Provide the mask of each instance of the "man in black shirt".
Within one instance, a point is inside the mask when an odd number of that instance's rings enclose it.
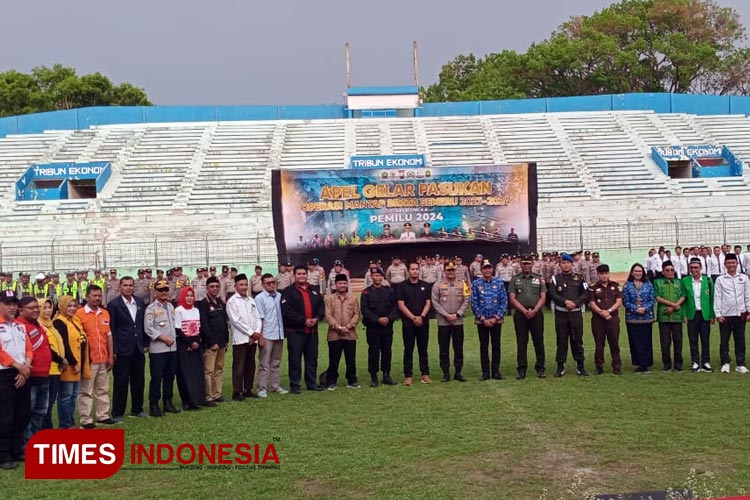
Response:
[[[223,372],[224,363],[229,334],[228,318],[225,305],[220,296],[221,287],[219,279],[212,275],[206,281],[206,297],[202,300],[197,302],[196,306],[200,314],[201,336],[205,353],[204,360],[206,395],[206,402],[224,402],[222,394]]]
[[[363,321],[366,328],[366,336],[368,344],[368,368],[371,375],[371,387],[378,387],[378,370],[379,366],[383,373],[382,384],[389,385],[395,384],[390,375],[392,352],[393,330],[393,323],[398,317],[398,310],[396,306],[395,294],[392,288],[383,286],[384,273],[382,269],[378,267],[371,270],[372,285],[363,290],[361,297],[361,309]]]
[[[403,360],[405,380],[404,385],[411,386],[413,382],[413,354],[416,339],[422,383],[427,384],[431,382],[429,375],[428,350],[429,332],[429,319],[428,315],[431,307],[431,286],[418,278],[420,270],[419,264],[411,261],[408,266],[408,279],[398,285],[396,293],[397,304],[402,317],[402,330],[404,345],[404,356]]]

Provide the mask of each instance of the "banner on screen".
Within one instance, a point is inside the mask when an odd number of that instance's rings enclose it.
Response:
[[[276,170],[273,177],[274,221],[280,258],[309,255],[324,257],[325,252],[385,245],[409,245],[421,243],[493,242],[510,244],[525,249],[535,238],[536,200],[536,165],[518,164],[514,165],[443,167],[405,169],[382,169]]]

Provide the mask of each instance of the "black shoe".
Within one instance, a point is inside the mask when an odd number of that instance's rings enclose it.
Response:
[[[483,373],[480,378],[480,381],[485,381],[490,379],[490,375],[487,373]]]
[[[599,366],[597,366],[595,370],[596,375],[600,375],[604,373],[603,367]]]
[[[618,376],[622,375],[622,371],[619,369],[615,369],[613,372],[613,374]]]
[[[97,426],[93,423],[89,423],[82,425],[80,428],[88,430],[95,429],[96,427]]]
[[[318,392],[323,391],[324,389],[322,386],[316,385],[308,388],[309,391]],[[257,394],[253,397],[258,398]]]
[[[296,395],[300,395],[301,393],[301,389],[298,387],[293,387],[290,389],[290,393]]]
[[[587,371],[584,366],[581,365],[577,367],[577,374],[580,376],[586,377],[590,375],[589,374]]]
[[[546,377],[545,371],[538,371],[537,373],[537,377],[541,379],[545,379]]]
[[[522,380],[526,378],[526,369],[518,369],[516,379],[518,380]]]
[[[10,470],[18,468],[18,465],[14,462],[10,461],[12,462],[6,462],[0,463],[0,469],[5,470]]]
[[[558,367],[554,375],[557,378],[559,378],[565,375],[565,369],[564,365],[558,365]]]
[[[246,399],[244,395],[239,393],[235,393],[237,394],[233,394],[232,399],[234,401],[245,401]],[[299,393],[299,389],[297,389],[297,393]]]
[[[258,398],[260,397],[256,393],[251,390],[252,391],[246,391],[243,395],[247,398]]]
[[[149,412],[150,416],[155,417],[161,417],[165,415],[159,407],[158,403],[151,403],[149,407]]]
[[[202,406],[207,407],[217,407],[218,405],[216,402],[209,400],[202,403]]]
[[[493,374],[492,377],[494,380],[504,380],[504,378],[500,372],[497,372]]]
[[[101,420],[100,419],[97,423],[99,424],[108,425],[113,425],[117,423],[113,419],[109,418]]]
[[[165,400],[163,406],[163,410],[165,413],[169,413],[176,414],[180,413],[180,410],[176,408],[173,404],[171,400]]]
[[[371,382],[370,387],[378,387],[379,384],[377,374],[373,375],[371,375]]]
[[[385,385],[396,385],[396,383],[391,377],[389,373],[384,373],[383,376],[382,383]]]
[[[442,379],[442,382],[450,382],[450,376],[449,372],[444,372]]]
[[[676,365],[673,367],[674,371],[678,372],[682,372],[683,371],[683,367],[681,366],[676,366]]]
[[[666,372],[665,373],[670,371],[672,367],[670,365],[666,365],[662,367],[662,372]]]
[[[457,372],[454,376],[454,379],[460,382],[465,382],[467,381],[465,377],[460,373]]]
[[[214,401],[218,403],[226,402],[226,399],[222,396],[221,396],[214,400]]]

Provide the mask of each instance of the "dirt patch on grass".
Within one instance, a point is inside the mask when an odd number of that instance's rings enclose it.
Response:
[[[301,479],[296,481],[296,485],[303,493],[307,497],[321,497],[331,492],[326,487],[323,482],[315,479]]]

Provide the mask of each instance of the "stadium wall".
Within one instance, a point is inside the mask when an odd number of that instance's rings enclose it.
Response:
[[[76,130],[98,125],[175,122],[284,120],[343,119],[350,115],[345,105],[301,105],[297,106],[161,106],[139,107],[91,107],[0,118],[0,138],[12,134],[35,134],[50,130]],[[415,111],[415,116],[430,117],[453,116],[470,116],[492,114],[518,114],[558,112],[625,110],[652,110],[658,113],[682,113],[702,115],[750,114],[750,96],[733,96],[655,93],[641,93],[511,100],[426,103]]]

